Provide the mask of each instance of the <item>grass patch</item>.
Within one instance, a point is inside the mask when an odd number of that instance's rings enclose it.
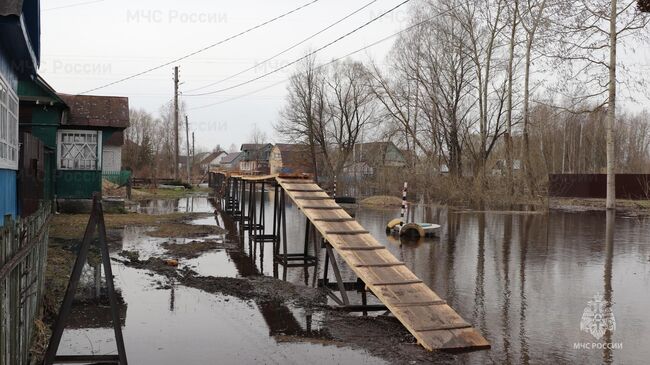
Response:
[[[132,189],[132,200],[136,200],[161,199],[170,199],[181,198],[193,195],[210,193],[211,189],[207,187],[195,187],[191,189],[187,189],[180,187],[176,189],[159,189],[155,188],[151,189],[144,188],[138,189]]]
[[[399,197],[384,195],[379,195],[377,196],[373,196],[363,199],[359,204],[370,206],[377,206],[390,207],[401,206],[402,201]]]
[[[104,214],[104,218],[107,229],[118,229],[127,226],[151,226],[156,227],[167,223],[182,222],[195,218],[201,215],[194,213],[173,213],[158,215],[152,215],[136,213],[128,213],[126,214]],[[49,233],[51,237],[63,239],[82,239],[89,218],[89,214],[58,214],[53,216],[50,222]],[[171,236],[179,236],[174,232],[169,230]]]

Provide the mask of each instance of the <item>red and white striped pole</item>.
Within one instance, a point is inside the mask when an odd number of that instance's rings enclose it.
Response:
[[[337,177],[338,176],[334,175],[333,188],[333,198],[336,198],[337,190]]]
[[[404,218],[406,210],[407,202],[407,197],[408,183],[404,182],[403,190],[402,195],[402,202],[400,218],[401,220],[401,225],[404,225]]]

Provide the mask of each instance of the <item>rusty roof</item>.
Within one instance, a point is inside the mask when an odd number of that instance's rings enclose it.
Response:
[[[67,120],[62,124],[66,125],[77,126],[106,127],[118,128],[123,129],[129,127],[129,106],[127,97],[107,96],[81,95],[71,95],[58,93],[58,95],[69,107],[69,112]]]

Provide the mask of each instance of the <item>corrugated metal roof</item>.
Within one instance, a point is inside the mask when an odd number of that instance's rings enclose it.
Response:
[[[129,106],[127,97],[107,96],[79,95],[71,95],[58,93],[59,97],[71,108],[65,125],[102,127],[125,128],[129,127]]]

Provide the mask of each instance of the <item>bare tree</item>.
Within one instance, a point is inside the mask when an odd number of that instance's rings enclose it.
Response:
[[[342,61],[334,63],[330,75],[326,78],[327,92],[327,110],[329,114],[329,121],[326,136],[332,143],[334,147],[334,152],[329,159],[329,164],[332,168],[334,176],[339,176],[352,153],[363,129],[370,126],[375,115],[375,107],[369,73],[362,63],[351,61]]]
[[[615,1],[595,0],[583,0],[575,4],[566,4],[561,8],[559,24],[563,27],[559,41],[558,59],[569,66],[569,72],[566,76],[567,85],[579,85],[578,90],[585,90],[577,98],[579,104],[595,105],[595,108],[607,107],[607,117],[605,122],[607,150],[607,209],[615,209],[615,185],[616,161],[614,141],[614,131],[616,119],[617,83],[624,82],[617,70],[617,48],[622,38],[632,38],[641,34],[641,30],[648,24],[649,16],[638,11],[634,0]]]
[[[322,69],[316,65],[316,60],[314,56],[306,58],[299,66],[298,70],[291,76],[288,88],[287,102],[285,107],[282,111],[280,121],[275,125],[275,129],[287,140],[307,144],[310,150],[312,165],[316,181],[318,181],[319,171],[317,162],[319,150],[324,156],[328,155],[326,138],[324,134],[325,126],[325,108],[324,75]]]

